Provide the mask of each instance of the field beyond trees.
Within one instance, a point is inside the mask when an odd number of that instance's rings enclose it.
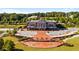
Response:
[[[25,25],[12,25],[4,24],[0,24],[0,28],[17,28],[27,26]]]

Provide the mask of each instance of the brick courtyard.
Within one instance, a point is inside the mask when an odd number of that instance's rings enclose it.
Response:
[[[37,31],[37,34],[33,36],[34,40],[35,40],[39,42],[29,41],[24,41],[20,42],[31,47],[40,48],[52,48],[57,47],[63,44],[63,42],[62,42],[44,42],[49,40],[50,41],[50,40],[52,37],[51,36],[46,34],[46,31]],[[40,41],[41,41],[41,42],[40,43]]]

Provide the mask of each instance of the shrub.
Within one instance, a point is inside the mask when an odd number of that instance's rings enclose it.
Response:
[[[0,39],[0,50],[2,50],[4,44],[4,40],[2,39]]]
[[[10,40],[6,40],[4,46],[4,50],[9,51],[13,50],[15,45],[14,42]]]

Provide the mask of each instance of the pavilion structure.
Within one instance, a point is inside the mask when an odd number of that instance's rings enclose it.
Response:
[[[27,21],[27,29],[30,30],[56,30],[57,29],[56,24],[57,24],[56,21],[52,20],[54,21],[48,20],[29,20],[31,21]]]

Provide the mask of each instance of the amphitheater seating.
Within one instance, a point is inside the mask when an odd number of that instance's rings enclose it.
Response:
[[[73,33],[78,31],[78,29],[76,28],[68,28],[70,29],[56,31],[50,31],[44,32],[47,34],[51,36],[57,36],[55,37],[60,36],[64,36],[73,34]],[[37,34],[38,31],[17,31],[19,32],[15,35],[22,36],[32,37]],[[40,34],[41,34],[41,33],[40,32]]]
[[[34,31],[21,31],[19,32],[15,35],[24,36],[31,37],[35,35],[36,34],[38,33]]]
[[[66,35],[67,34],[72,34],[77,31],[79,30],[75,28],[70,28],[70,29],[57,31],[48,31],[47,35],[48,34],[54,36]]]

